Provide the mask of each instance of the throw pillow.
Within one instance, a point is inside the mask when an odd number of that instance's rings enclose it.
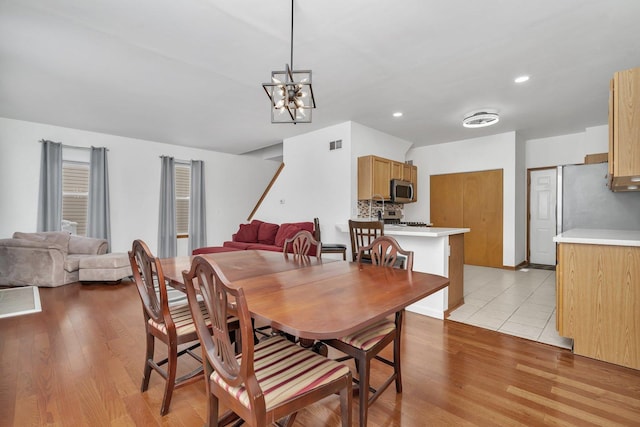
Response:
[[[274,245],[276,236],[280,227],[276,224],[268,223],[261,223],[258,232],[257,239],[258,243],[268,245]]]
[[[253,224],[240,224],[238,232],[235,235],[235,241],[239,242],[250,243],[256,243],[258,234],[258,227]]]
[[[298,231],[301,231],[301,228],[294,224],[286,223],[281,225],[275,238],[275,245],[280,247],[284,247],[284,243],[286,239],[292,238]]]

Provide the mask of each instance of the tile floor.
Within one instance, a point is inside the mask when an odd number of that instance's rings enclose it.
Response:
[[[464,265],[464,304],[452,312],[448,319],[556,346],[571,349],[572,340],[560,337],[555,329],[555,271],[529,268],[512,271],[493,268]]]

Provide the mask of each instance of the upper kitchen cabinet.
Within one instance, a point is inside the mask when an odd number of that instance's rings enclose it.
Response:
[[[358,200],[370,200],[374,198],[383,198],[386,200],[390,200],[391,165],[392,161],[388,159],[370,155],[358,158]]]
[[[640,187],[640,68],[629,69],[615,73],[610,85],[609,112],[609,165],[610,187],[613,191],[638,191]]]
[[[417,187],[417,167],[412,165],[372,155],[358,157],[358,199],[363,200],[380,199],[380,196],[386,200],[391,200],[390,186],[391,180],[394,179],[411,182],[414,189],[412,202],[417,201],[416,191]]]

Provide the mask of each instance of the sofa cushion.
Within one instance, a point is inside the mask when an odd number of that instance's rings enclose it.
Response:
[[[239,229],[235,236],[234,240],[238,242],[252,243],[256,243],[258,240],[258,225],[250,224],[240,224]]]
[[[261,244],[259,243],[253,243],[255,244],[251,244],[245,249],[252,250],[264,250],[271,251],[282,252],[283,248],[278,246],[272,245]]]
[[[262,222],[259,227],[258,232],[257,242],[261,244],[270,245],[274,245],[276,236],[280,226],[277,224]]]
[[[68,251],[70,236],[69,232],[38,232],[34,233],[14,232],[13,237],[15,239],[21,239],[35,241],[41,241],[50,244],[58,245],[62,251],[66,254]]]
[[[195,249],[192,251],[192,255],[206,254],[211,253],[218,253],[225,252],[238,251],[243,250],[243,249],[231,247],[232,246],[227,246],[219,247],[221,246],[217,246],[215,247],[204,247]],[[229,242],[232,243],[234,242]]]
[[[73,235],[71,235],[69,242],[69,250],[68,250],[70,254],[88,254],[93,255],[106,254],[108,243],[106,239],[95,238]]]
[[[253,244],[258,244],[256,243],[251,243],[232,241],[226,241],[223,243],[223,247],[235,248],[240,249],[248,249],[249,246]]]
[[[296,233],[302,230],[305,230],[313,233],[313,222],[300,222],[298,223],[285,223],[281,224],[275,239],[275,245],[282,248],[286,239],[292,238]]]

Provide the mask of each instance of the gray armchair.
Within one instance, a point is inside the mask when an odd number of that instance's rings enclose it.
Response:
[[[71,235],[66,232],[50,232],[28,233],[15,232],[12,239],[0,239],[0,286],[22,286],[29,285],[49,287],[54,287],[78,281],[80,258],[97,255],[106,253],[108,245],[106,240]]]

